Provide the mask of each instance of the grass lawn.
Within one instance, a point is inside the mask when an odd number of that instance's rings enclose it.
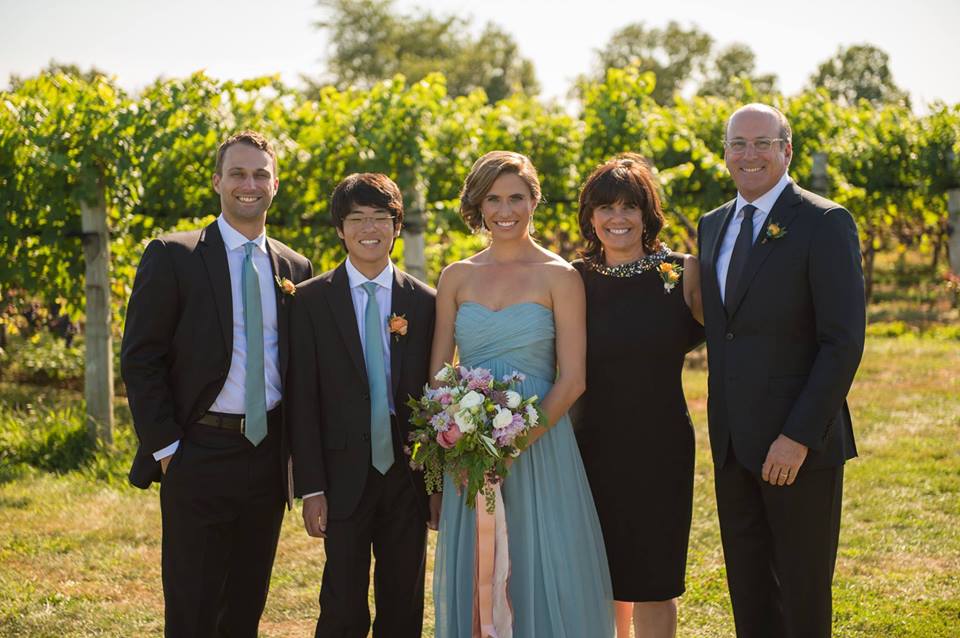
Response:
[[[835,634],[844,637],[955,637],[960,631],[960,341],[909,337],[871,338],[850,398],[861,458],[847,464],[843,524],[835,584]],[[58,475],[13,462],[0,454],[0,623],[0,637],[152,636],[162,634],[162,597],[160,589],[160,516],[156,490],[142,491],[125,486],[119,478],[128,459],[96,459],[78,470]],[[712,468],[705,423],[706,371],[694,369],[686,371],[685,387],[697,430],[696,498],[687,576],[688,591],[680,601],[680,636],[725,637],[733,635],[712,484]],[[261,627],[263,636],[312,636],[323,557],[322,544],[305,536],[296,510],[285,521],[267,609]],[[37,393],[36,401],[55,407],[79,400],[79,395],[66,391]],[[24,402],[34,391],[23,386],[0,386],[2,403]],[[428,565],[426,636],[432,636],[431,565]],[[644,487],[636,486],[638,503],[642,503]],[[130,418],[121,410],[121,424]]]

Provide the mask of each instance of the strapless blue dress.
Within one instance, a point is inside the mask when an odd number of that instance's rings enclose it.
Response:
[[[601,529],[569,417],[564,416],[543,436],[517,458],[502,486],[511,568],[508,592],[513,612],[513,638],[610,638],[614,635],[613,596]],[[516,370],[527,376],[518,389],[524,396],[546,397],[556,376],[555,328],[552,310],[530,301],[493,311],[480,304],[469,302],[460,305],[455,322],[455,337],[462,366],[489,368],[497,379]],[[470,638],[472,634],[476,529],[475,511],[467,507],[450,477],[445,477],[444,496],[435,563],[434,588],[436,638]]]

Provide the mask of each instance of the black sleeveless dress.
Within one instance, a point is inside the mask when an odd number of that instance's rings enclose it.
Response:
[[[668,293],[656,268],[623,278],[599,273],[580,260],[573,262],[585,283],[587,306],[587,388],[575,411],[576,436],[598,512],[606,548],[616,601],[662,601],[682,595],[692,511],[694,456],[694,435],[681,384],[681,373],[685,354],[704,339],[703,328],[692,315],[684,299],[682,278]],[[670,252],[665,261],[682,266],[683,256]]]

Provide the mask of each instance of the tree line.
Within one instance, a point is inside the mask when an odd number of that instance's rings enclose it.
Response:
[[[82,206],[104,207],[110,234],[111,285],[117,312],[126,299],[143,240],[166,230],[193,226],[219,210],[209,181],[217,144],[231,132],[244,127],[258,128],[278,143],[282,186],[270,213],[271,232],[325,267],[336,262],[340,248],[326,215],[327,197],[340,178],[354,171],[382,171],[396,178],[408,199],[410,231],[424,237],[424,271],[432,281],[443,264],[475,250],[483,239],[470,235],[456,212],[459,187],[474,159],[490,149],[507,148],[530,155],[543,176],[545,200],[537,215],[538,235],[545,243],[572,258],[579,239],[575,216],[578,187],[593,167],[616,152],[635,151],[647,157],[657,170],[669,214],[668,240],[679,249],[691,249],[698,217],[729,198],[734,190],[723,163],[724,122],[741,100],[711,96],[677,97],[670,105],[654,100],[656,75],[632,67],[608,69],[602,81],[582,82],[581,110],[577,115],[520,93],[492,102],[481,89],[460,97],[448,94],[444,77],[434,74],[412,84],[399,75],[365,89],[324,87],[313,99],[271,77],[224,83],[200,73],[181,79],[159,80],[134,97],[104,77],[52,71],[21,81],[14,90],[0,93],[0,205],[4,210],[0,240],[0,280],[79,314],[83,305],[83,247],[92,241],[82,226]],[[936,261],[942,258],[947,230],[947,191],[960,185],[960,106],[941,105],[921,117],[901,103],[874,105],[864,101],[851,105],[820,90],[789,97],[765,95],[746,82],[744,99],[770,101],[783,109],[793,125],[795,154],[790,172],[800,183],[812,185],[816,157],[825,162],[820,189],[857,215],[867,255],[893,242],[920,247]]]

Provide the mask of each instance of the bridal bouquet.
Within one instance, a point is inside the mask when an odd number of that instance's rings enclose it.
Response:
[[[543,419],[536,395],[525,399],[512,388],[525,379],[523,374],[514,372],[497,381],[488,369],[447,365],[435,377],[442,385],[436,388],[426,387],[423,396],[418,400],[411,398],[407,403],[412,408],[410,442],[411,467],[424,470],[427,491],[432,493],[441,490],[444,472],[456,476],[465,488],[468,507],[474,507],[479,493],[483,492],[487,511],[492,513],[495,505],[495,492],[492,486],[507,475],[509,460],[517,456],[525,446],[527,433]]]

